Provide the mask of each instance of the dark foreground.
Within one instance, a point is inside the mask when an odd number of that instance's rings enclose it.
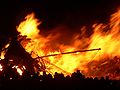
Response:
[[[110,80],[109,77],[101,77],[100,79],[96,78],[87,78],[78,71],[71,74],[73,75],[69,76],[66,76],[66,77],[62,74],[55,73],[54,78],[53,78],[51,74],[48,74],[48,76],[45,72],[42,76],[38,76],[37,74],[31,75],[27,72],[24,72],[22,76],[19,76],[17,73],[9,71],[11,72],[9,74],[5,74],[1,73],[0,80],[0,90],[3,89],[3,90],[5,89],[9,90],[7,89],[14,90],[12,89],[17,90],[47,90],[45,89],[54,90],[72,90],[70,89],[75,90],[87,90],[85,89],[90,90],[120,90],[120,81],[118,80]]]

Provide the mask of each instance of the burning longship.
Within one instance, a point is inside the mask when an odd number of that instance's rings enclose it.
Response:
[[[57,71],[58,73],[62,73],[65,75],[69,75],[75,71],[79,69],[83,75],[88,76],[93,76],[93,77],[97,76],[99,77],[104,76],[108,76],[112,79],[120,79],[120,48],[119,50],[120,42],[120,34],[119,36],[120,30],[120,10],[119,10],[112,14],[108,23],[107,24],[101,23],[96,23],[92,25],[92,29],[93,33],[88,37],[86,37],[86,34],[87,30],[85,26],[84,27],[80,29],[82,33],[78,33],[72,36],[72,37],[69,41],[69,43],[65,43],[65,41],[61,43],[61,38],[65,39],[64,38],[61,32],[52,33],[52,32],[46,36],[43,35],[42,36],[38,27],[41,23],[38,19],[35,18],[35,14],[33,13],[30,14],[26,16],[24,21],[20,23],[17,27],[17,31],[20,33],[17,37],[16,41],[20,44],[17,46],[21,46],[22,50],[24,49],[27,54],[23,53],[24,54],[19,54],[21,58],[18,60],[23,64],[26,68],[30,69],[29,65],[33,67],[32,70],[34,69],[35,72],[40,72],[46,70],[46,72],[53,74]],[[90,52],[76,52],[74,51],[81,50],[90,50],[95,48],[101,48],[101,51],[100,49]],[[25,60],[23,60],[24,56],[25,56],[28,55],[29,59]],[[13,51],[9,53],[12,54]],[[8,55],[4,57],[6,57],[10,55],[5,54]],[[19,66],[19,62],[17,65]],[[25,65],[23,63],[27,63]],[[71,53],[74,52],[76,53]]]

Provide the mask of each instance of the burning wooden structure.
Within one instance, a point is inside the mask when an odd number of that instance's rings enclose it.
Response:
[[[69,74],[71,74],[58,66],[52,63],[47,60],[43,59],[46,57],[56,56],[58,55],[71,54],[81,52],[93,51],[97,50],[101,50],[100,48],[96,49],[84,50],[79,50],[71,52],[65,52],[58,54],[52,54],[44,56],[37,56],[36,58],[32,58],[31,56],[32,55],[25,51],[25,50],[21,45],[19,41],[15,39],[13,39],[10,41],[10,45],[2,50],[3,51],[5,52],[5,56],[4,57],[6,58],[2,59],[1,60],[1,64],[5,66],[4,67],[8,66],[8,65],[13,67],[13,68],[17,66],[16,70],[17,68],[21,69],[22,73],[24,70],[25,69],[31,73],[32,75],[35,71],[34,70],[34,66],[37,70],[37,72],[45,72],[52,73],[48,70],[50,69],[47,69],[45,63],[51,64],[53,66],[59,69],[63,72]],[[37,63],[39,62],[40,64]],[[33,51],[32,53],[34,53]]]

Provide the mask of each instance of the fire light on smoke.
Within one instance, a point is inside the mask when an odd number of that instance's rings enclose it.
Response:
[[[111,62],[108,58],[112,58],[115,56],[120,56],[120,32],[120,10],[117,11],[117,12],[111,15],[110,20],[108,23],[109,24],[97,23],[93,24],[92,28],[93,30],[93,32],[91,36],[89,37],[84,37],[86,36],[84,32],[88,30],[84,27],[81,29],[82,33],[77,34],[73,37],[72,37],[70,42],[69,40],[69,44],[59,43],[57,35],[59,35],[59,39],[60,37],[60,33],[56,33],[56,35],[53,35],[52,33],[45,37],[46,36],[42,36],[39,32],[41,31],[36,27],[42,22],[38,22],[38,19],[36,19],[34,14],[33,13],[28,15],[25,17],[25,21],[21,22],[19,26],[17,28],[18,32],[20,32],[20,35],[25,36],[27,36],[28,37],[21,42],[21,43],[27,52],[32,53],[32,57],[35,58],[38,56],[44,56],[46,55],[73,51],[81,49],[86,49],[101,48],[101,51],[97,52],[99,51],[85,52],[72,54],[60,55],[53,57],[48,57],[44,58],[44,62],[49,71],[50,72],[55,73],[56,71],[61,73],[61,72],[67,75],[71,73],[72,73],[78,69],[82,71],[81,72],[87,76],[91,75],[96,76],[97,76],[100,71],[101,73],[101,77],[103,74],[103,76],[111,74],[110,70],[114,70],[110,68],[112,67],[108,67],[101,72],[101,69],[98,68],[99,63],[100,64],[102,68],[102,65],[106,65],[107,67],[107,63]],[[99,70],[96,72],[98,73],[91,73],[93,69],[93,71]],[[28,42],[26,43],[27,38],[29,38]],[[88,65],[92,62],[93,65]],[[38,62],[39,65],[42,63]],[[119,64],[118,67],[119,68],[120,68]]]

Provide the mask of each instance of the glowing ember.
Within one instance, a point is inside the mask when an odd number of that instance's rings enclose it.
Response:
[[[0,63],[0,71],[4,70],[3,69],[3,67]]]
[[[21,76],[23,72],[22,71],[20,68],[17,68],[17,71]]]
[[[9,48],[10,43],[9,43],[5,45],[2,49],[0,56],[0,60],[3,59],[5,59],[5,57],[4,57],[6,53],[8,46]]]
[[[91,68],[98,67],[99,63],[100,64],[102,68],[102,65],[106,65],[109,61],[109,59],[106,60],[107,57],[112,58],[115,56],[120,56],[120,50],[119,48],[120,44],[119,40],[120,42],[120,10],[117,11],[117,12],[112,15],[108,24],[98,24],[96,23],[92,26],[93,30],[93,34],[89,37],[85,37],[86,35],[85,31],[87,31],[85,27],[84,27],[81,29],[82,33],[75,35],[69,42],[69,44],[59,43],[58,39],[57,38],[60,33],[56,33],[56,35],[52,35],[52,33],[45,37],[39,34],[39,31],[37,27],[40,23],[37,19],[36,20],[33,13],[26,16],[25,18],[26,20],[20,23],[20,24],[17,28],[18,32],[20,32],[20,35],[24,36],[24,35],[31,40],[28,40],[27,44],[25,43],[27,39],[24,39],[21,44],[25,49],[27,52],[32,53],[32,57],[35,58],[38,56],[43,56],[51,54],[58,54],[63,52],[67,52],[74,51],[81,49],[86,49],[101,48],[101,50],[98,54],[98,51],[89,52],[85,52],[74,54],[59,55],[54,57],[48,57],[44,58],[44,62],[46,66],[49,70],[49,72],[55,73],[56,71],[61,73],[61,72],[65,74],[66,75],[71,73],[77,70],[77,69],[81,70],[81,72],[87,76],[91,75],[95,76],[100,72],[103,76],[111,74],[107,70],[105,73],[98,70],[99,71],[95,74],[91,74],[91,70],[95,70],[93,69],[88,69]],[[94,65],[90,65],[92,67],[87,67],[89,66],[90,62],[94,62]],[[39,65],[42,63],[38,62],[38,66]],[[69,73],[67,73],[63,72],[65,71]],[[103,73],[105,74],[103,75],[102,73]],[[111,67],[106,67],[109,68]]]
[[[25,66],[22,66],[22,68],[18,68],[20,67],[14,65],[12,68],[16,68],[18,73],[20,73],[18,74],[22,76],[24,70],[26,69]]]
[[[1,54],[0,58],[2,59],[6,58],[3,56],[6,54],[3,52],[1,52]]]

